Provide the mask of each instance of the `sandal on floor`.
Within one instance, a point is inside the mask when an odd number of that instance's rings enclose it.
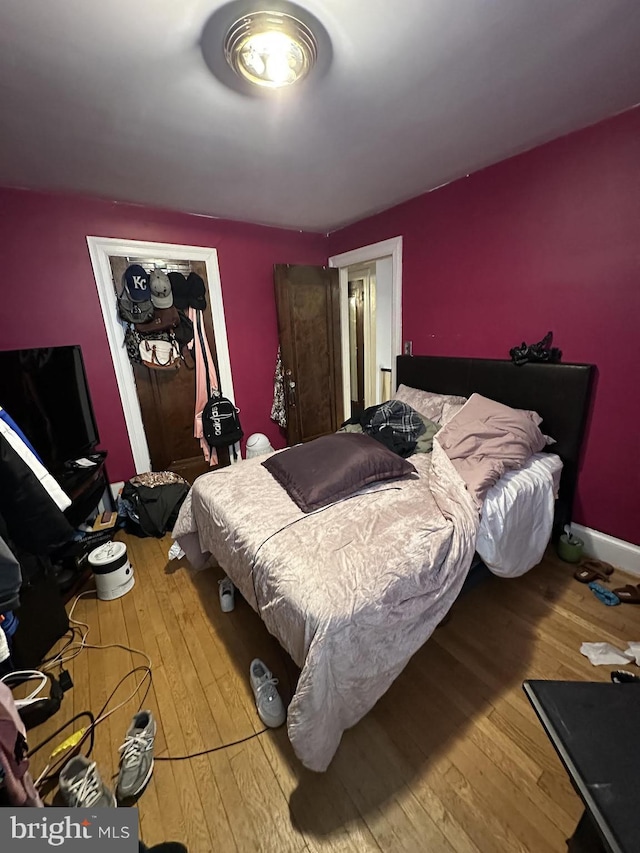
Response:
[[[614,571],[614,566],[603,561],[594,558],[590,558],[582,561],[580,568],[593,571],[608,576],[612,575]]]
[[[620,604],[621,600],[616,593],[603,587],[598,582],[591,582],[589,587],[596,597],[604,604],[608,606],[615,606]]]
[[[634,585],[628,584],[623,587],[613,590],[613,591],[619,598],[622,602],[640,604],[640,585]]]
[[[609,578],[592,569],[585,566],[582,566],[574,572],[574,578],[582,583],[591,583],[595,581],[600,581],[607,582]]]
[[[586,559],[580,565],[573,575],[575,579],[583,583],[590,583],[596,581],[608,582],[610,576],[614,570],[613,566],[600,560],[594,559]]]

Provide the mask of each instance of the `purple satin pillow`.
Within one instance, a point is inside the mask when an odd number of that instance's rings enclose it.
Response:
[[[303,512],[308,513],[356,493],[361,489],[373,483],[406,477],[415,472],[414,466],[366,434],[352,433],[337,433],[318,438],[307,443],[290,448],[269,457],[262,464],[286,491]]]

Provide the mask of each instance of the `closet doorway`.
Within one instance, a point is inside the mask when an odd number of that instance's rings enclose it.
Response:
[[[396,237],[328,258],[330,267],[339,269],[341,347],[343,406],[345,412],[355,417],[365,408],[388,400],[396,387],[396,357],[402,353],[402,237]]]
[[[207,307],[202,313],[208,341],[215,361],[219,384],[226,396],[234,400],[222,295],[216,250],[208,248],[119,240],[89,236],[87,239],[112,358],[137,473],[153,470],[173,470],[190,481],[211,468],[202,453],[198,440],[193,437],[195,408],[195,375],[187,361],[174,370],[155,370],[129,361],[124,343],[125,326],[118,317],[116,295],[122,288],[122,274],[129,264],[138,263],[148,271],[158,268],[166,272],[196,273],[204,281]],[[228,463],[228,454],[219,453],[219,464]]]
[[[145,365],[131,362],[148,447],[152,471],[173,471],[191,483],[199,476],[212,468],[204,456],[198,440],[194,436],[195,394],[195,365],[192,355],[187,352],[186,357],[176,362],[177,367],[169,369],[152,369]],[[202,261],[155,259],[133,256],[125,257],[109,256],[115,294],[121,291],[124,273],[129,265],[136,264],[144,268],[148,274],[158,270],[164,274],[179,273],[186,278],[191,272],[203,279],[207,292],[207,278],[205,265]],[[204,330],[213,358],[215,371],[218,376],[218,363],[210,304],[208,300],[202,314]],[[229,448],[220,448],[217,453],[219,467],[229,464]]]
[[[365,409],[381,401],[378,386],[376,347],[376,263],[350,267],[348,273],[348,321],[350,392],[350,406],[348,418],[359,416]]]

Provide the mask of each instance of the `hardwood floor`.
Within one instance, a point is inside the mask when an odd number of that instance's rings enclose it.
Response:
[[[304,770],[291,750],[285,728],[273,730],[238,745],[190,760],[156,763],[153,778],[138,802],[142,837],[149,846],[164,840],[182,840],[191,853],[215,851],[292,851],[478,851],[500,853],[563,851],[581,812],[580,803],[520,686],[525,678],[608,680],[610,667],[594,667],[578,652],[582,641],[609,641],[619,646],[640,636],[640,607],[603,607],[586,587],[572,579],[572,568],[549,553],[539,567],[517,580],[490,579],[458,600],[448,623],[436,631],[370,714],[345,735],[332,765],[324,775]],[[178,756],[235,741],[262,729],[246,677],[252,657],[263,657],[278,676],[283,697],[290,696],[298,671],[247,604],[238,597],[235,612],[222,614],[218,602],[218,568],[192,575],[183,562],[166,562],[170,540],[126,538],[137,581],[133,591],[113,603],[81,598],[75,616],[91,625],[90,643],[120,642],[148,652],[153,664],[153,685],[146,702],[158,719],[157,756]],[[122,649],[85,650],[68,666],[75,684],[55,717],[29,735],[32,745],[82,709],[98,710],[122,675],[141,661]],[[116,776],[119,744],[138,705],[134,699],[97,728],[94,755],[105,781]],[[36,776],[47,757],[38,754],[32,763]],[[124,684],[117,698],[125,698],[131,688]],[[628,581],[618,572],[612,586]]]

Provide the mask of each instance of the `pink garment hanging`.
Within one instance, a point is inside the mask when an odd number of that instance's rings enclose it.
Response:
[[[0,682],[0,766],[4,775],[4,785],[11,805],[20,806],[43,807],[43,803],[36,790],[32,779],[28,771],[29,762],[26,757],[27,747],[25,738],[26,734],[25,727],[17,711],[11,690],[4,684]]]
[[[205,460],[209,461],[210,466],[217,465],[218,459],[216,451],[210,448],[204,436],[202,424],[202,412],[208,400],[205,362],[203,356],[197,329],[197,310],[190,307],[188,313],[189,318],[193,324],[194,338],[189,345],[192,349],[195,363],[195,404],[194,435],[199,441]],[[209,368],[209,381],[212,389],[218,389],[218,381],[213,358],[211,354],[203,321],[202,329],[207,361]]]

